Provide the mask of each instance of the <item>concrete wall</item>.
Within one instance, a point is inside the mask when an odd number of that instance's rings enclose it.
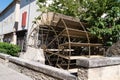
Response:
[[[33,80],[77,80],[77,78],[75,76],[71,74],[67,71],[60,69],[45,65],[42,65],[44,64],[28,61],[26,61],[26,60],[15,57],[10,56],[5,54],[0,53],[0,65],[1,63],[9,67],[10,68],[11,68],[19,72],[31,77]]]
[[[108,57],[104,58],[100,58],[88,59],[81,59],[77,60],[77,64],[79,67],[78,72],[78,76],[79,80],[120,80],[120,57]]]
[[[15,5],[11,7],[12,8],[7,11],[7,12],[0,16],[0,31],[1,29],[0,34],[6,34],[12,32],[13,32],[14,22],[15,24],[15,14],[14,9],[15,11]]]

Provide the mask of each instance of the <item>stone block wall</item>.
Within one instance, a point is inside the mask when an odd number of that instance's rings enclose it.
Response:
[[[40,63],[30,61],[26,61],[26,60],[20,58],[14,57],[4,54],[0,53],[0,63],[19,72],[31,77],[33,80],[77,80],[77,77],[71,74],[67,71],[60,69],[49,66],[48,65],[44,65]]]
[[[103,58],[99,58],[87,59],[81,59],[77,60],[77,64],[79,67],[78,72],[78,76],[79,80],[120,80],[120,57],[107,57]]]
[[[31,77],[34,80],[120,80],[120,57],[108,57],[94,58],[90,58],[80,59],[76,61],[76,63],[78,66],[78,68],[77,77],[69,73],[68,71],[56,68],[46,65],[44,65],[40,63],[28,61],[25,60],[20,58],[14,57],[4,54],[0,53],[0,63],[19,72]]]

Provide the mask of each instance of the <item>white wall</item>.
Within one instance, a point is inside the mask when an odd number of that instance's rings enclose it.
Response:
[[[1,16],[0,19],[0,35],[2,35],[2,27]]]
[[[37,0],[21,0],[20,5],[20,15],[19,22],[19,26],[18,30],[20,31],[21,30],[28,29],[32,26],[32,22],[36,16],[38,16],[40,12],[37,12],[38,6],[37,8],[36,1]],[[27,12],[27,19],[25,28],[22,28],[22,13],[25,13],[23,12]]]
[[[1,33],[0,34],[6,34],[12,32],[13,32],[13,30],[15,19],[15,14],[14,9],[15,11],[15,6],[12,6],[14,7],[10,7],[12,8],[10,9],[4,14],[0,17],[1,19],[0,23],[1,22],[0,26],[1,24],[0,30],[1,28]]]
[[[30,16],[29,14],[30,18],[29,16],[29,22],[28,26],[29,26],[28,30],[31,29],[32,25],[33,25],[33,21],[34,21],[36,17],[37,17],[41,14],[40,10],[39,12],[37,11],[38,7],[36,3],[36,1],[35,1],[31,4],[30,9]]]

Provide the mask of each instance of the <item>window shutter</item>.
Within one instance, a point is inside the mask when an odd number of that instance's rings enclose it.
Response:
[[[26,24],[27,12],[23,12],[25,13],[22,13],[22,27],[25,27],[26,25]]]

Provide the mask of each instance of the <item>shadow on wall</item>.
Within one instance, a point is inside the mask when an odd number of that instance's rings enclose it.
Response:
[[[22,8],[35,1],[36,0],[21,0],[20,3],[20,8]]]

